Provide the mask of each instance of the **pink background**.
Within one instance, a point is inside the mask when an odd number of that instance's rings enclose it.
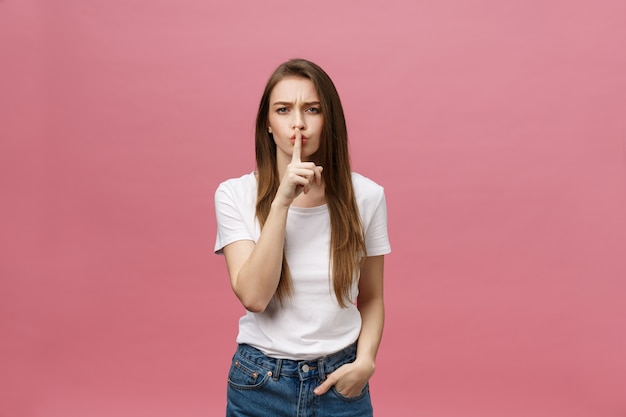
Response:
[[[0,0],[0,409],[0,417],[223,416],[227,370],[242,309],[231,292],[222,258],[212,254],[215,231],[212,195],[219,181],[253,170],[253,127],[256,107],[266,79],[277,64],[291,57],[306,57],[322,65],[335,81],[347,112],[354,168],[386,186],[393,253],[386,260],[387,325],[372,386],[377,416],[479,417],[502,416],[622,417],[626,415],[626,259],[626,1],[463,1],[457,0],[360,2],[320,0],[316,2],[160,0],[93,1]]]

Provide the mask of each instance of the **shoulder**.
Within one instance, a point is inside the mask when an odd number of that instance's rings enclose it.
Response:
[[[352,177],[353,186],[355,198],[357,205],[363,220],[365,221],[376,212],[378,208],[386,206],[386,199],[383,187],[374,181],[360,174],[353,172]]]
[[[217,188],[215,194],[216,200],[221,196],[228,196],[239,199],[252,196],[252,197],[256,198],[257,184],[255,173],[253,172],[235,178],[231,178],[220,183]]]
[[[222,190],[223,191],[229,190],[234,191],[256,189],[257,184],[255,175],[254,171],[243,175],[239,177],[235,178],[228,179],[220,183],[217,188],[218,191]]]
[[[380,198],[384,193],[384,188],[380,185],[374,181],[356,172],[352,172],[352,181],[355,194],[357,199],[364,198],[368,199],[375,198]]]

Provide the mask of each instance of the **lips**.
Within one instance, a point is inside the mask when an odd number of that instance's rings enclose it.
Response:
[[[308,142],[308,138],[304,136],[302,136],[302,141],[303,145],[307,140]],[[295,143],[295,136],[290,138],[291,143]]]

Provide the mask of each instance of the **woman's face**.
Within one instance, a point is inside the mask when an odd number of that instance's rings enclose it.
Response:
[[[295,128],[299,129],[302,135],[301,159],[306,162],[319,148],[324,118],[322,114],[318,95],[313,84],[309,79],[290,77],[279,81],[274,87],[270,95],[269,101],[268,130],[272,135],[277,148],[277,162],[287,163],[291,160],[295,139]]]

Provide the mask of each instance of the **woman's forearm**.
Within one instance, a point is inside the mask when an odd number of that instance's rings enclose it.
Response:
[[[357,361],[366,363],[370,363],[373,368],[382,336],[384,323],[384,299],[383,294],[384,260],[384,256],[374,256],[366,259],[361,269],[361,275],[359,285],[359,295],[357,301],[357,307],[361,315],[362,323],[357,349]]]
[[[262,230],[260,237],[246,261],[242,265],[233,282],[233,289],[245,308],[254,312],[260,312],[264,311],[276,291],[281,275],[287,215],[289,207],[275,202],[271,206],[270,212]]]
[[[358,302],[358,308],[360,312],[362,320],[362,325],[357,347],[357,361],[374,367],[377,353],[379,348],[383,332],[384,322],[384,303],[382,297],[377,297]]]

